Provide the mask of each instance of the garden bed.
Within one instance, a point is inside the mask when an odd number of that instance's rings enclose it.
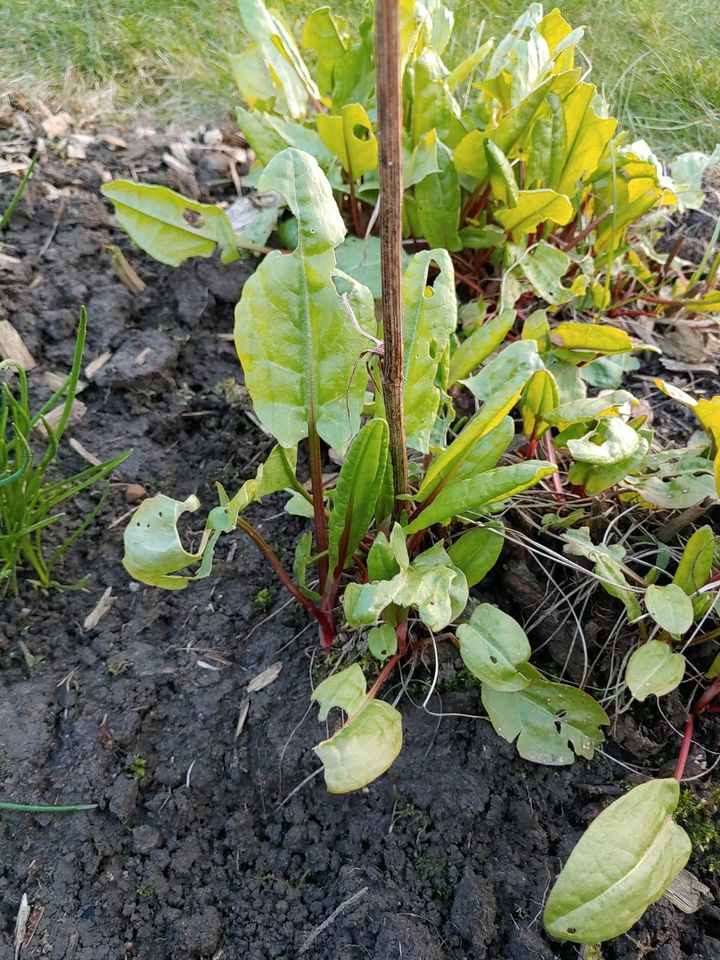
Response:
[[[187,173],[162,159],[182,137],[136,130],[91,135],[74,161],[62,137],[46,152],[6,235],[0,278],[0,320],[11,320],[38,364],[30,382],[41,385],[43,372],[69,368],[80,304],[88,306],[88,361],[111,354],[79,396],[88,409],[70,435],[103,460],[131,446],[135,454],[119,470],[101,518],[73,549],[60,573],[67,584],[88,577],[82,589],[39,594],[28,587],[0,608],[0,799],[38,803],[98,802],[98,810],[73,815],[0,815],[0,958],[13,957],[16,916],[24,893],[32,907],[19,956],[66,960],[279,958],[457,960],[522,960],[577,957],[577,947],[548,940],[540,918],[547,891],[581,833],[602,808],[643,777],[621,764],[668,776],[678,739],[647,710],[628,721],[634,753],[609,743],[594,761],[554,768],[528,764],[483,721],[479,690],[451,654],[441,661],[439,690],[422,710],[424,670],[419,666],[408,690],[418,709],[405,708],[405,748],[387,775],[354,796],[327,795],[311,752],[323,730],[307,700],[325,656],[353,658],[350,648],[319,652],[314,629],[268,575],[253,544],[240,533],[218,551],[214,575],[182,593],[160,593],[132,582],[120,565],[128,483],[212,504],[214,480],[234,491],[272,447],[250,417],[231,334],[233,308],[253,263],[195,260],[173,271],[148,259],[119,232],[99,191],[106,171],[188,190]],[[714,960],[720,955],[720,908],[712,901],[686,916],[664,899],[626,936],[603,946],[602,957]],[[546,592],[521,554],[508,553],[483,584],[483,593],[519,617],[539,606]],[[186,148],[201,200],[231,199],[235,191],[211,136],[205,150]],[[282,513],[282,497],[253,510],[259,528],[280,554],[290,554],[304,522]],[[113,271],[107,244],[118,244],[147,287],[133,295]],[[83,625],[108,587],[115,601],[95,627]],[[698,855],[689,865],[719,896],[720,889]],[[717,722],[707,722],[698,736],[709,749],[717,749]],[[273,665],[274,680],[248,694],[248,684]],[[692,753],[690,776],[710,764],[701,751]],[[671,721],[682,723],[682,700],[670,697]],[[79,469],[78,455],[67,447],[64,456]],[[13,188],[2,184],[1,207]]]

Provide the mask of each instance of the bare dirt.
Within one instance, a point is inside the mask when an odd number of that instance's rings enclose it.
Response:
[[[82,589],[39,594],[25,584],[22,595],[0,605],[0,799],[40,803],[97,801],[98,810],[65,816],[0,814],[0,959],[12,960],[17,910],[25,893],[32,909],[19,957],[59,960],[259,960],[304,957],[320,960],[531,960],[578,957],[577,948],[548,940],[540,915],[550,884],[584,828],[635,776],[606,756],[561,769],[524,763],[483,719],[479,694],[449,652],[443,656],[440,691],[423,711],[418,696],[404,704],[405,749],[389,773],[355,796],[329,796],[319,776],[311,746],[327,734],[308,707],[312,680],[326,668],[301,611],[288,605],[247,538],[225,538],[212,577],[178,594],[161,593],[132,583],[120,564],[126,483],[132,482],[182,498],[195,491],[211,507],[215,480],[235,490],[271,445],[244,408],[241,373],[230,341],[232,310],[252,265],[197,261],[176,270],[156,265],[127,242],[98,193],[104,170],[182,186],[161,159],[171,137],[125,134],[127,150],[92,140],[84,160],[47,153],[5,237],[4,252],[20,263],[0,265],[0,316],[15,325],[43,371],[68,368],[80,304],[86,304],[90,321],[87,360],[109,351],[113,357],[81,394],[88,411],[71,435],[102,458],[132,446],[135,454],[120,470],[100,520],[70,554],[61,573],[66,584],[88,577]],[[687,917],[663,900],[627,935],[602,947],[604,959],[719,960],[720,910],[715,902]],[[515,613],[537,601],[523,557],[507,555],[487,588]],[[608,742],[608,755],[666,772],[677,743],[655,714],[634,724],[659,746],[646,761]],[[263,533],[283,555],[290,555],[303,524],[281,513],[281,498],[253,513]],[[107,244],[119,244],[148,287],[133,297],[112,271]],[[274,662],[283,666],[273,683],[250,696],[247,718],[236,734],[248,682]],[[233,184],[213,170],[205,177],[197,161],[200,197],[230,197]],[[108,586],[115,602],[94,630],[82,624]],[[80,469],[83,463],[67,448],[62,467]],[[712,727],[703,728],[699,739],[714,748]],[[272,592],[267,612],[258,593],[268,586]],[[13,186],[2,178],[0,208]],[[700,873],[718,896],[717,878]]]

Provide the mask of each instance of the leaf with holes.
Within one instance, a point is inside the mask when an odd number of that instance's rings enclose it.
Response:
[[[367,698],[365,678],[359,665],[354,665],[327,678],[313,692],[311,699],[320,704],[319,720],[325,720],[331,708],[340,707],[348,716],[347,721],[333,736],[313,748],[323,765],[326,785],[330,793],[345,793],[360,789],[379,777],[392,765],[402,748],[402,719],[400,713],[387,702]]]
[[[526,663],[518,669],[528,683],[523,689],[515,691],[501,691],[483,684],[482,700],[496,732],[511,743],[517,739],[517,748],[521,757],[534,762],[552,765],[562,765],[572,763],[577,755],[590,760],[604,738],[600,728],[610,720],[601,706],[587,694],[576,688],[546,680],[534,667]]]
[[[674,778],[649,781],[635,787],[608,807],[593,821],[572,852],[549,895],[544,914],[545,929],[553,937],[578,943],[595,944],[622,935],[633,926],[649,906],[660,898],[687,863],[691,850],[690,838],[673,820],[680,796],[680,785]]]
[[[338,158],[343,168],[353,180],[357,180],[376,168],[378,163],[378,143],[372,128],[372,124],[364,107],[356,103],[343,106],[341,115],[319,114],[317,118],[317,130],[322,141],[331,153]]]
[[[515,691],[523,689],[531,682],[519,669],[531,656],[531,648],[525,633],[516,620],[491,604],[483,603],[474,610],[469,622],[460,625],[457,630],[457,637],[460,644],[460,654],[467,669],[485,684],[499,691]]]
[[[634,698],[642,702],[650,695],[661,697],[675,689],[681,682],[685,672],[686,662],[683,654],[675,653],[664,641],[652,640],[635,650],[627,664],[625,680]]]
[[[159,262],[177,266],[190,257],[210,257],[219,246],[224,264],[238,258],[238,244],[226,212],[213,204],[204,204],[187,198],[163,186],[149,185],[123,180],[113,180],[101,188],[101,193],[113,203],[117,220],[138,246]]]
[[[407,443],[411,448],[425,453],[429,451],[430,438],[444,399],[447,395],[447,376],[450,338],[457,325],[457,311],[453,265],[446,250],[431,250],[414,254],[403,276],[404,382],[404,402]],[[433,282],[429,286],[429,270],[440,269]]]
[[[378,626],[369,628],[367,640],[369,651],[374,657],[382,662],[395,654],[397,649],[397,636],[396,629],[389,623],[384,623]]]

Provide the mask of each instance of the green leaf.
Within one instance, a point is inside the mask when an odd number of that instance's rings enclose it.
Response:
[[[223,262],[227,263],[238,258],[237,243],[231,224],[225,211],[212,204],[199,203],[162,186],[148,185],[126,180],[113,180],[101,188],[101,193],[113,203],[116,217],[123,228],[138,246],[159,262],[177,266],[191,256],[210,257],[219,245]]]
[[[342,115],[319,114],[317,118],[317,131],[322,141],[331,153],[339,159],[342,166],[352,180],[357,180],[378,166],[378,143],[372,128],[372,124],[364,107],[356,102],[342,106]]]
[[[657,640],[651,640],[634,651],[628,662],[625,674],[625,680],[634,698],[642,702],[651,694],[660,697],[674,690],[681,682],[685,672],[686,662],[682,654],[673,652],[667,643]]]
[[[684,634],[692,625],[694,617],[692,601],[681,587],[675,584],[669,584],[662,587],[652,583],[647,589],[645,595],[645,602],[648,612],[658,625],[672,635],[677,636]]]
[[[515,322],[516,314],[515,310],[506,310],[487,320],[470,334],[456,349],[451,356],[449,382],[453,384],[465,378],[480,366],[500,345]]]
[[[486,432],[493,428],[517,403],[526,384],[534,372],[545,368],[538,354],[536,342],[532,340],[519,340],[509,344],[475,376],[464,381],[465,386],[479,399],[485,401],[476,419],[480,418]]]
[[[458,233],[461,197],[460,186],[450,150],[442,141],[438,140],[436,149],[439,172],[429,174],[414,186],[414,195],[417,206],[418,218],[423,237],[431,247],[443,247],[450,251],[457,251],[463,248]],[[427,137],[437,136],[434,130],[427,133]]]
[[[348,720],[332,737],[316,746],[314,751],[323,763],[327,789],[332,793],[346,793],[363,787],[378,777],[388,769],[399,754],[402,744],[402,721],[399,712],[383,701],[367,700],[366,681],[360,666],[356,663],[348,668],[327,678],[313,692],[311,700],[320,703],[319,720],[324,721],[333,707],[339,707],[348,714]]]
[[[442,542],[422,553],[409,565],[400,564],[401,570],[391,579],[363,584],[349,583],[342,600],[347,623],[352,627],[375,623],[386,608],[392,604],[402,607],[416,607],[423,622],[433,631],[440,631],[461,613],[467,603],[468,589],[464,574],[453,566],[449,557],[442,545]]]
[[[464,573],[469,588],[480,582],[495,565],[502,551],[504,543],[502,522],[492,521],[485,525],[477,527],[461,535],[449,548],[448,554],[453,564]]]
[[[527,662],[532,652],[525,632],[513,618],[491,604],[482,603],[474,611],[469,622],[458,626],[457,633],[461,656],[465,665],[472,674],[494,689],[502,691],[515,691],[524,689],[531,681],[517,669]]]
[[[194,513],[201,507],[197,497],[192,495],[183,501],[178,501],[161,494],[144,501],[137,510],[125,530],[123,566],[134,579],[146,584],[169,590],[183,590],[191,581],[208,576],[217,534],[213,537],[206,533],[197,552],[190,552],[184,548],[177,529],[178,520],[186,512]],[[204,559],[208,561],[195,575],[179,575],[179,571]]]
[[[406,189],[415,185],[431,175],[440,173],[441,169],[438,154],[438,142],[436,130],[432,130],[420,137],[411,153],[404,163],[403,174],[404,185]]]
[[[275,155],[287,147],[293,147],[311,154],[326,169],[332,162],[332,155],[325,146],[316,130],[298,123],[261,110],[253,109],[247,110],[238,105],[236,112],[239,127],[261,163],[268,164]]]
[[[572,263],[571,259],[561,250],[542,240],[525,256],[518,267],[532,287],[535,293],[552,306],[557,306],[566,303],[574,297],[573,291],[562,286],[561,281],[569,269]]]
[[[290,148],[276,156],[261,175],[260,190],[277,192],[285,197],[298,222],[298,246],[292,255],[270,253],[246,283],[235,314],[235,343],[256,413],[264,425],[283,446],[293,446],[313,429],[336,450],[343,450],[358,429],[366,380],[356,361],[368,342],[355,328],[332,281],[335,265],[334,249],[344,237],[345,228],[334,201],[329,184],[312,156]],[[351,285],[350,302],[360,325],[369,331],[375,328],[373,297],[367,289],[348,279]]]
[[[371,236],[363,238],[352,236],[348,236],[336,249],[336,258],[337,268],[370,290],[374,299],[379,300],[382,294],[381,284],[380,241],[379,237]],[[403,251],[403,269],[409,264],[409,257]]]
[[[254,44],[265,65],[265,69],[281,90],[288,111],[295,120],[304,117],[309,98],[319,102],[320,95],[297,46],[292,36],[283,23],[276,15],[269,13],[262,0],[238,0],[240,15],[246,34]]]
[[[247,480],[227,505],[226,513],[234,514],[234,518],[250,504],[279,491],[293,487],[297,483],[295,474],[297,458],[297,447],[286,449],[278,445],[272,449],[265,462],[258,467],[255,477]],[[215,528],[220,529],[221,520],[218,512],[226,508],[222,507],[212,510],[211,515],[216,514]],[[227,529],[235,529],[235,519]]]
[[[525,388],[521,397],[520,408],[523,420],[523,430],[526,436],[537,438],[541,437],[547,430],[549,426],[545,419],[545,413],[556,406],[559,398],[559,394],[555,378],[546,370],[539,370],[532,375]]]
[[[519,191],[516,205],[512,208],[496,210],[494,214],[495,219],[515,238],[531,233],[542,223],[549,220],[556,224],[567,225],[574,215],[572,205],[567,197],[552,190],[540,189],[542,190],[525,190]]]
[[[446,250],[431,250],[414,254],[403,276],[404,380],[404,404],[408,447],[428,453],[431,434],[447,389],[447,360],[450,338],[457,325],[457,310],[452,262]],[[439,268],[439,274],[429,287],[428,274],[432,264]]]
[[[680,784],[674,779],[661,779],[639,785],[614,802],[593,821],[571,854],[549,896],[544,916],[545,927],[550,936],[579,943],[595,944],[623,934],[637,922],[649,906],[661,897],[686,864],[691,852],[690,837],[672,820],[680,798]]]
[[[400,570],[400,565],[407,566],[409,561],[404,543],[404,535],[400,526],[395,525],[398,530],[403,548],[400,552],[400,562],[397,558],[397,551],[393,548],[397,543],[397,533],[392,546],[382,531],[378,532],[368,553],[367,567],[370,581],[391,580]]]
[[[712,528],[707,525],[697,529],[688,540],[672,582],[681,587],[686,594],[690,595],[694,593],[707,583],[712,573],[716,541]],[[695,617],[701,615],[710,599],[709,595],[692,597],[693,609]]]
[[[373,419],[365,424],[352,443],[338,477],[332,509],[329,520],[329,566],[334,576],[339,576],[343,568],[349,564],[374,515],[376,502],[384,477],[388,448],[388,428],[385,420]]]
[[[318,603],[321,599],[320,594],[313,590],[307,587],[306,581],[307,569],[314,560],[313,553],[313,536],[312,531],[308,530],[302,534],[296,546],[293,565],[293,574],[297,585],[301,592],[307,597]]]
[[[706,674],[707,679],[713,679],[720,676],[720,652],[715,657],[711,665]]]
[[[453,479],[440,492],[404,530],[409,536],[436,523],[447,523],[455,516],[472,515],[480,513],[493,504],[503,501],[533,486],[556,471],[556,465],[543,461],[528,460],[521,463],[496,468],[467,479]]]
[[[397,649],[397,634],[395,629],[390,623],[384,623],[378,626],[369,628],[367,640],[369,651],[374,657],[382,662],[395,654]]]
[[[504,152],[489,138],[485,143],[488,164],[490,187],[493,198],[498,200],[509,207],[515,207],[519,201],[519,190],[512,167]]]
[[[568,439],[566,447],[575,460],[586,463],[608,465],[616,464],[633,456],[640,446],[642,438],[635,429],[618,417],[609,417],[602,421],[599,428],[578,439]]]
[[[463,59],[449,74],[446,79],[446,83],[449,89],[453,91],[466,80],[467,80],[493,49],[494,44],[494,40],[490,39],[477,49]]]
[[[546,414],[546,418],[551,424],[563,429],[570,424],[584,423],[600,417],[617,416],[619,408],[626,403],[637,404],[637,400],[627,391],[619,390],[605,393],[598,396],[575,400],[563,403]]]
[[[366,706],[348,720],[346,724],[330,738],[313,748],[323,765],[326,787],[330,793],[341,794],[358,790],[370,783],[387,771],[399,754],[402,747],[402,719],[400,713],[386,701],[371,700]]]
[[[562,765],[574,762],[574,753],[590,760],[595,750],[604,739],[599,727],[610,720],[600,705],[583,691],[573,687],[548,681],[533,667],[527,663],[521,666],[520,671],[527,681],[525,688],[517,691],[500,691],[483,684],[482,699],[496,732],[509,742],[517,741],[518,753],[526,760],[551,765]]]
[[[495,467],[513,440],[514,426],[512,419],[506,416],[487,433],[484,420],[477,417],[468,423],[448,448],[433,458],[420,486],[418,498],[423,501],[433,494],[439,485],[446,485],[449,481],[469,479]]]
[[[326,91],[332,89],[335,75],[343,69],[343,64],[346,59],[349,42],[346,24],[344,18],[335,16],[330,7],[326,6],[312,11],[304,22],[302,33],[302,45],[316,53],[318,62],[318,76],[320,84]]]

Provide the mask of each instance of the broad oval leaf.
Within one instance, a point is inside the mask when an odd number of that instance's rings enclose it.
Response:
[[[574,760],[574,753],[589,760],[604,738],[599,726],[609,723],[609,718],[601,706],[591,697],[577,688],[546,680],[534,667],[526,663],[519,670],[529,683],[522,689],[515,691],[501,691],[483,684],[482,699],[496,732],[511,743],[517,738],[517,751],[525,760],[551,765],[571,764]]]
[[[365,424],[351,445],[338,477],[329,524],[329,565],[335,576],[339,576],[343,569],[351,560],[374,515],[377,498],[384,478],[388,449],[388,428],[385,420],[373,419]]]
[[[332,281],[335,267],[333,248],[342,240],[345,230],[328,182],[315,160],[309,155],[291,148],[275,156],[260,179],[260,190],[281,193],[298,219],[298,247],[291,255],[269,254],[246,284],[235,314],[235,343],[257,415],[283,446],[293,446],[315,429],[326,442],[342,452],[358,429],[366,381],[356,361],[368,342],[355,328]],[[360,325],[371,331],[375,326],[373,298],[368,289],[348,279],[351,286],[350,302]]]
[[[457,630],[461,656],[468,670],[486,684],[500,691],[515,691],[528,687],[530,680],[517,669],[530,658],[532,651],[526,634],[516,620],[491,604],[483,603],[474,610],[469,622],[460,625]]]
[[[675,584],[669,584],[662,587],[652,583],[647,589],[645,595],[645,604],[651,616],[660,627],[669,633],[676,636],[684,634],[692,625],[694,617],[692,601],[681,587]]]
[[[641,445],[642,438],[634,428],[618,417],[609,417],[601,422],[600,428],[592,431],[584,437],[575,439],[568,439],[566,447],[575,460],[596,465],[614,465],[633,456]]]
[[[398,645],[396,629],[391,623],[384,623],[378,626],[369,628],[367,640],[370,653],[378,660],[384,661],[395,654]]]
[[[473,529],[461,535],[451,546],[448,550],[448,554],[454,566],[458,567],[464,573],[469,588],[480,582],[495,565],[502,551],[504,543],[502,522],[492,521],[487,524]]]
[[[546,417],[549,423],[562,429],[569,425],[577,423],[584,423],[597,418],[617,415],[618,409],[626,403],[637,404],[637,400],[627,391],[621,390],[607,392],[594,397],[572,400],[561,404],[553,410],[547,412]]]
[[[579,943],[595,944],[623,934],[633,926],[651,904],[660,898],[688,861],[691,850],[690,838],[672,819],[680,798],[680,784],[674,779],[660,779],[639,785],[614,802],[593,821],[572,852],[549,896],[544,915],[545,927],[550,936]]]
[[[232,226],[225,211],[214,205],[201,203],[187,198],[163,186],[145,184],[119,179],[104,185],[100,192],[113,203],[117,220],[138,246],[159,262],[177,266],[191,256],[209,257],[219,247],[224,263],[238,258],[237,242]]]
[[[342,106],[342,115],[319,114],[317,118],[317,130],[322,141],[331,153],[339,159],[342,166],[354,182],[377,167],[378,159],[378,146],[371,122],[365,109],[361,104],[353,103]]]
[[[625,674],[625,680],[634,698],[641,702],[651,695],[661,697],[675,689],[681,682],[685,672],[686,662],[682,654],[673,652],[667,643],[657,640],[652,640],[644,644],[633,653],[628,662]]]

